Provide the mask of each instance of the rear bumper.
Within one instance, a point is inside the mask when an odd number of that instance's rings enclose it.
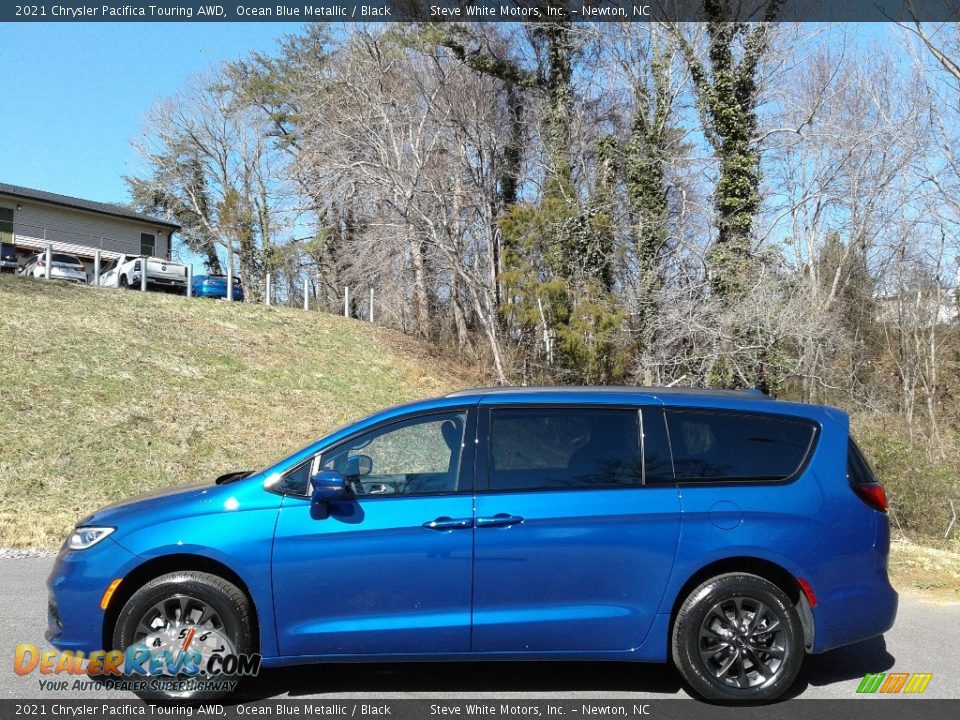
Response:
[[[153,276],[148,273],[146,280],[148,286],[157,287],[171,287],[185,289],[187,285],[186,277],[173,277]],[[129,284],[135,288],[139,286],[141,282],[140,272],[138,271],[130,275]]]
[[[898,594],[890,587],[886,591],[879,593],[875,590],[865,590],[849,594],[840,607],[824,610],[819,607],[814,610],[816,633],[816,639],[812,653],[819,653],[881,635],[891,629],[895,621],[898,607]]]
[[[861,558],[857,566],[847,568],[847,582],[818,597],[818,605],[813,610],[815,625],[815,640],[812,652],[818,653],[881,635],[889,630],[895,622],[899,600],[898,594],[890,583],[887,571],[887,558],[888,544],[884,542],[872,552]],[[885,522],[881,530],[886,534]]]
[[[50,279],[74,283],[83,284],[87,283],[86,275],[80,275],[61,273],[52,269]]]
[[[182,279],[160,278],[147,276],[147,284],[151,286],[169,287],[186,288],[186,280]],[[134,279],[139,282],[138,278]]]
[[[221,299],[226,297],[226,287],[207,286],[209,287],[195,286],[193,294],[198,297]],[[233,296],[234,301],[242,302],[244,298],[244,294],[242,290],[234,289]]]

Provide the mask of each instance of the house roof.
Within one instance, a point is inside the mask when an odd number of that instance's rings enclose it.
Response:
[[[125,206],[88,200],[4,183],[0,183],[0,195],[4,195],[67,207],[161,226],[177,230],[181,229],[180,225],[161,219],[137,212]]]

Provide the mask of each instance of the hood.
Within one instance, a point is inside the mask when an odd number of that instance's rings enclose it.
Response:
[[[175,485],[148,492],[104,507],[79,521],[76,525],[98,525],[117,526],[127,517],[136,515],[138,524],[143,524],[146,520],[177,515],[196,515],[209,510],[220,495],[233,493],[235,488],[229,486],[238,481],[255,474],[248,470],[224,474],[215,480],[182,485]]]
[[[148,492],[101,508],[90,515],[77,522],[77,526],[99,524],[111,525],[111,520],[129,513],[148,509],[152,511],[166,505],[187,502],[192,499],[203,494],[216,485],[208,481],[184,485],[175,485]]]
[[[255,527],[271,533],[277,516],[269,514],[280,510],[284,496],[264,488],[264,475],[255,473],[241,480],[174,486],[139,496],[101,509],[80,521],[79,525],[94,525],[117,528],[108,538],[136,555],[148,556],[191,549],[204,554],[216,553],[220,536],[232,536],[239,532],[243,534],[252,527],[249,522],[266,523]]]

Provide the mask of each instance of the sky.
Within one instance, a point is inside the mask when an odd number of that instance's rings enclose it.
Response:
[[[283,35],[299,31],[301,24],[272,22],[250,23],[50,23],[0,23],[0,109],[0,182],[13,184],[102,202],[127,203],[130,198],[123,176],[141,174],[144,168],[131,143],[142,133],[148,112],[155,102],[182,89],[189,79],[226,60],[235,60],[253,51],[272,52]],[[859,42],[874,42],[892,30],[884,24],[852,26]],[[177,242],[174,256],[200,269],[200,259]]]
[[[0,23],[0,71],[2,94],[0,117],[0,182],[106,202],[126,202],[130,199],[122,176],[134,173],[139,165],[131,142],[143,128],[147,112],[157,99],[174,94],[191,77],[225,60],[234,60],[254,50],[272,51],[280,37],[300,29],[300,23],[227,23]]]
[[[0,75],[3,79],[0,118],[0,181],[92,200],[124,203],[130,199],[123,177],[143,169],[131,144],[143,129],[147,112],[158,99],[174,94],[192,77],[225,60],[233,60],[256,50],[270,53],[283,35],[298,31],[300,23],[243,23],[0,23]]]

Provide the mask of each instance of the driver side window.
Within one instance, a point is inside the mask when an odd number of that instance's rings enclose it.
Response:
[[[320,469],[337,471],[343,474],[350,489],[357,496],[403,495],[453,492],[457,489],[466,420],[466,413],[445,413],[425,416],[404,421],[381,428],[353,439],[323,454],[320,459]]]

